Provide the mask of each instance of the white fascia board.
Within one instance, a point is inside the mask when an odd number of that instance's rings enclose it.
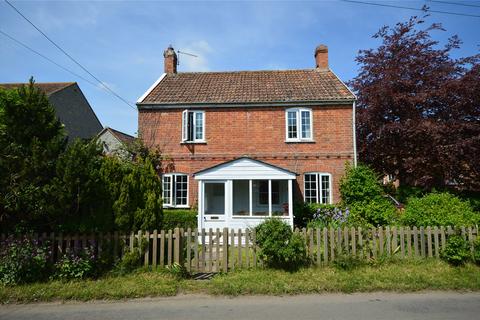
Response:
[[[354,97],[355,100],[357,100],[357,96],[355,94],[341,79],[333,70],[329,69],[332,74],[341,82]]]
[[[166,75],[166,73],[163,73],[151,87],[138,99],[136,103],[141,103],[150,93],[163,79]]]

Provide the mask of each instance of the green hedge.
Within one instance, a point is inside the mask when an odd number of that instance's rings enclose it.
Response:
[[[162,229],[167,230],[177,228],[182,228],[186,229],[191,227],[192,229],[197,227],[197,212],[193,210],[171,209],[163,209],[163,218]]]

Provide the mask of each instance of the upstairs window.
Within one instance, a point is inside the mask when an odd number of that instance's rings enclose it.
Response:
[[[182,142],[205,142],[205,111],[198,111],[184,110],[182,114]]]
[[[286,109],[286,140],[295,142],[312,140],[312,113],[311,109],[299,108]]]
[[[162,176],[163,188],[163,207],[188,207],[188,176],[185,174],[181,174],[173,173],[171,174],[165,174]]]
[[[305,202],[310,203],[314,203],[331,204],[332,195],[331,192],[331,175],[327,173],[306,173],[304,176],[304,196]]]

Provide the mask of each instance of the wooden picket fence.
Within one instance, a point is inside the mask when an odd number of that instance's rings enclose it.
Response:
[[[68,235],[51,233],[33,234],[26,236],[42,243],[48,243],[52,252],[52,260],[56,260],[68,251],[89,247],[99,254],[103,250],[110,250],[115,257],[119,258],[128,250],[140,250],[144,265],[154,268],[171,266],[175,264],[183,265],[188,272],[196,273],[225,272],[239,268],[255,268],[262,265],[259,255],[259,250],[255,244],[255,230],[214,229],[177,229],[148,232],[141,231],[124,234],[118,232],[110,233],[82,234]],[[442,227],[386,227],[367,229],[357,228],[303,229],[294,231],[304,236],[308,254],[314,264],[320,266],[329,264],[336,259],[350,255],[362,259],[376,259],[382,257],[415,258],[439,258],[449,236],[457,233],[469,242],[472,250],[475,239],[479,236],[477,227],[460,228]],[[2,234],[0,240],[5,240],[6,235]]]

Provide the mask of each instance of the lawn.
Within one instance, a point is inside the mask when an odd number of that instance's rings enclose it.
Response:
[[[337,292],[350,293],[354,292],[391,291],[407,292],[423,290],[447,290],[480,291],[480,267],[469,264],[463,267],[452,267],[440,260],[424,260],[397,261],[373,266],[362,266],[349,271],[340,270],[330,267],[305,269],[292,273],[276,270],[239,270],[226,274],[218,275],[209,281],[197,281],[189,279],[178,279],[166,272],[140,270],[132,274],[121,276],[109,276],[96,280],[75,281],[65,282],[55,281],[10,287],[0,288],[0,303],[21,303],[38,301],[71,300],[84,301],[98,299],[106,299],[110,300],[131,298],[161,296],[173,296],[180,293],[197,293],[232,296],[249,294],[256,295],[280,295]]]

